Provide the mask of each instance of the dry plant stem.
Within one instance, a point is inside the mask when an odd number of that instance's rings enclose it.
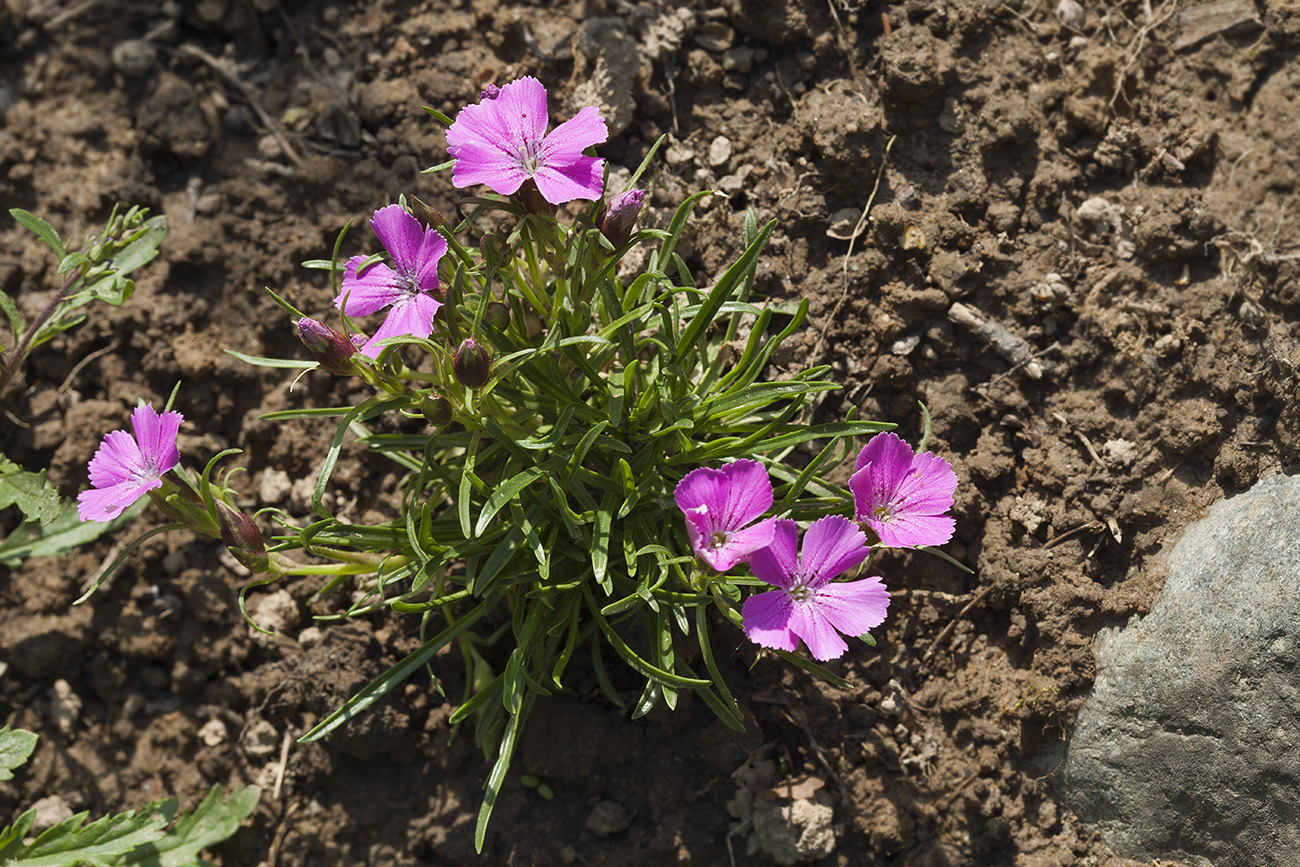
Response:
[[[952,632],[957,622],[966,616],[974,607],[985,599],[992,591],[994,585],[989,585],[978,592],[944,628],[931,644],[922,659],[923,666],[928,662],[933,654]]]
[[[861,215],[849,240],[849,246],[842,263],[842,290],[841,295],[827,320],[828,324],[835,322],[848,294],[848,264],[857,238],[863,230],[880,184],[890,151],[897,138],[896,134],[890,138],[884,149],[873,187]],[[826,328],[823,328],[811,355],[813,359],[820,358],[820,352],[826,340]]]
[[[22,364],[29,346],[41,328],[50,318],[66,298],[71,288],[83,275],[85,270],[84,265],[70,273],[62,286],[38,316],[21,335],[17,344],[8,354],[0,371],[0,397],[3,397],[18,370]]]
[[[983,313],[972,306],[958,302],[953,304],[948,313],[949,320],[965,327],[1003,358],[1016,365],[1024,364],[1025,371],[1032,379],[1040,379],[1044,373],[1042,365],[1035,361],[1033,348],[1024,340],[1011,332],[1000,324],[986,317]]]
[[[277,122],[265,111],[248,86],[220,61],[200,48],[189,44],[178,47],[176,54],[193,57],[208,65],[237,89],[254,110],[263,124],[275,138],[286,156],[301,170],[304,166],[304,162],[290,143]]]

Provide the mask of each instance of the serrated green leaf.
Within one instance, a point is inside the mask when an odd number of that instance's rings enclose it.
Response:
[[[150,867],[188,867],[200,863],[199,854],[204,850],[227,839],[237,831],[241,822],[255,811],[261,793],[257,787],[236,788],[223,802],[221,785],[215,785],[193,813],[182,815],[171,829],[159,840],[136,848],[123,858],[112,861],[113,867],[128,867],[132,865],[146,865]]]
[[[149,804],[139,810],[101,818],[87,825],[83,825],[89,814],[82,812],[53,826],[42,833],[29,845],[24,845],[21,839],[14,840],[0,851],[0,865],[18,867],[67,867],[80,864],[110,864],[139,846],[156,841],[161,837],[176,808],[175,799]]]
[[[57,491],[48,482],[45,469],[38,472],[27,472],[4,456],[0,454],[0,509],[16,504],[27,519],[47,524],[57,517],[60,507],[60,499]]]
[[[0,781],[6,781],[13,778],[13,770],[21,766],[27,761],[34,750],[39,737],[32,732],[20,729],[12,729],[6,726],[0,730]]]
[[[107,533],[121,529],[135,520],[151,501],[147,497],[143,497],[111,522],[81,521],[75,504],[70,502],[64,505],[55,519],[44,526],[32,521],[15,529],[0,545],[0,564],[12,569],[28,558],[60,555],[90,542]]]

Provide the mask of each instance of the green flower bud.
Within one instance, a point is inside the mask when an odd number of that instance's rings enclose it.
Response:
[[[435,390],[431,390],[429,394],[423,397],[419,402],[420,409],[425,418],[432,424],[441,426],[447,424],[452,420],[454,413],[453,407],[446,397]]]
[[[437,209],[425,203],[413,195],[407,199],[412,214],[428,228],[440,228],[445,221],[442,213]]]
[[[486,306],[484,313],[484,321],[499,332],[504,332],[510,323],[510,309],[508,305],[497,301],[491,301]]]
[[[487,350],[472,337],[467,337],[454,353],[452,366],[455,377],[461,383],[470,388],[479,388],[486,384],[490,377],[491,358]]]

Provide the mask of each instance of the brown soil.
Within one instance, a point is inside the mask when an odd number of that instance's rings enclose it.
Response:
[[[297,263],[327,254],[338,229],[404,192],[452,210],[462,194],[420,169],[445,159],[440,129],[419,110],[426,103],[452,114],[486,83],[534,74],[570,95],[606,44],[627,126],[601,150],[614,164],[634,168],[661,132],[675,136],[652,172],[652,222],[694,188],[721,187],[684,252],[707,280],[739,253],[745,208],[781,222],[757,284],[769,298],[812,297],[812,325],[782,365],[830,362],[845,386],[819,409],[831,421],[852,406],[919,436],[918,399],[933,414],[933,446],[958,468],[957,536],[947,548],[974,576],[923,555],[880,558],[895,599],[877,649],[858,645],[834,668],[859,686],[847,693],[827,686],[729,637],[730,681],[751,722],[744,737],[729,733],[701,703],[632,723],[590,689],[539,704],[478,864],[726,864],[737,773],[752,755],[779,756],[793,774],[819,778],[839,824],[839,845],[823,865],[1124,864],[1062,806],[1051,788],[1051,760],[1091,682],[1094,632],[1148,610],[1162,587],[1161,551],[1211,503],[1300,458],[1296,184],[1300,75],[1295,4],[1076,3],[786,0],[673,3],[325,2],[67,3],[9,0],[0,10],[0,206],[32,209],[79,237],[121,200],[169,214],[172,232],[129,305],[107,310],[37,353],[0,426],[0,449],[75,493],[102,432],[121,426],[137,398],[160,400],[181,379],[182,450],[193,467],[227,446],[245,449],[248,504],[266,495],[306,517],[301,480],[320,458],[327,423],[267,424],[263,412],[350,400],[358,382],[251,368],[220,351],[300,357],[289,321],[261,290],[271,285],[313,315],[330,306],[324,281]],[[280,776],[281,747],[417,642],[415,622],[381,615],[304,634],[314,581],[291,581],[258,603],[284,626],[278,638],[251,637],[234,602],[244,574],[211,543],[177,532],[148,542],[90,607],[68,608],[111,547],[0,572],[3,721],[43,735],[31,769],[0,788],[0,820],[47,794],[99,814],[173,793],[193,805],[213,783],[264,786],[253,822],[215,853],[223,865],[476,864],[471,836],[486,760],[445,723],[464,682],[457,655],[434,660],[449,699],[415,679],[377,712],[319,745],[292,748]],[[0,285],[31,311],[47,299],[54,271],[35,239],[4,223]],[[336,506],[381,520],[397,474],[354,453],[334,473]],[[1023,341],[1018,365],[953,314],[956,301]],[[58,678],[81,700],[74,722],[60,730],[51,703]],[[282,124],[291,154],[268,131],[249,99]],[[517,780],[527,771],[554,789],[549,801]]]

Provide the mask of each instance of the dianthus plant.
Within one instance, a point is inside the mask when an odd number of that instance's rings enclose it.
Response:
[[[689,195],[657,227],[635,228],[647,201],[641,181],[658,145],[622,189],[608,189],[606,166],[592,149],[606,139],[605,122],[592,107],[553,127],[543,84],[528,77],[484,93],[445,124],[449,162],[454,186],[474,189],[451,220],[413,198],[374,211],[358,256],[317,261],[306,264],[331,272],[332,290],[297,304],[336,311],[320,322],[282,300],[314,362],[253,360],[362,378],[371,395],[354,406],[282,412],[267,418],[339,417],[312,500],[320,519],[303,529],[283,521],[264,558],[270,573],[330,574],[322,594],[352,581],[355,592],[343,615],[386,607],[420,616],[427,641],[304,737],[316,740],[364,710],[451,643],[466,659],[468,691],[451,721],[475,720],[478,743],[495,758],[479,820],[478,846],[525,721],[536,698],[573,689],[575,657],[586,658],[608,700],[639,717],[691,690],[735,729],[742,720],[715,658],[715,646],[728,656],[750,639],[808,670],[838,680],[798,650],[802,639],[816,659],[831,659],[884,617],[888,597],[879,577],[838,582],[868,557],[868,531],[894,534],[889,544],[937,544],[935,531],[921,543],[907,541],[916,490],[934,479],[910,477],[912,456],[885,442],[856,465],[859,497],[825,479],[868,436],[891,426],[852,418],[813,424],[814,398],[838,387],[819,365],[782,378],[770,361],[776,348],[803,325],[809,302],[788,305],[751,299],[756,264],[775,227],[747,215],[742,254],[726,271],[698,281],[677,249],[695,209],[710,192]],[[402,473],[400,518],[363,526],[329,513],[323,497],[346,437],[391,460]]]

